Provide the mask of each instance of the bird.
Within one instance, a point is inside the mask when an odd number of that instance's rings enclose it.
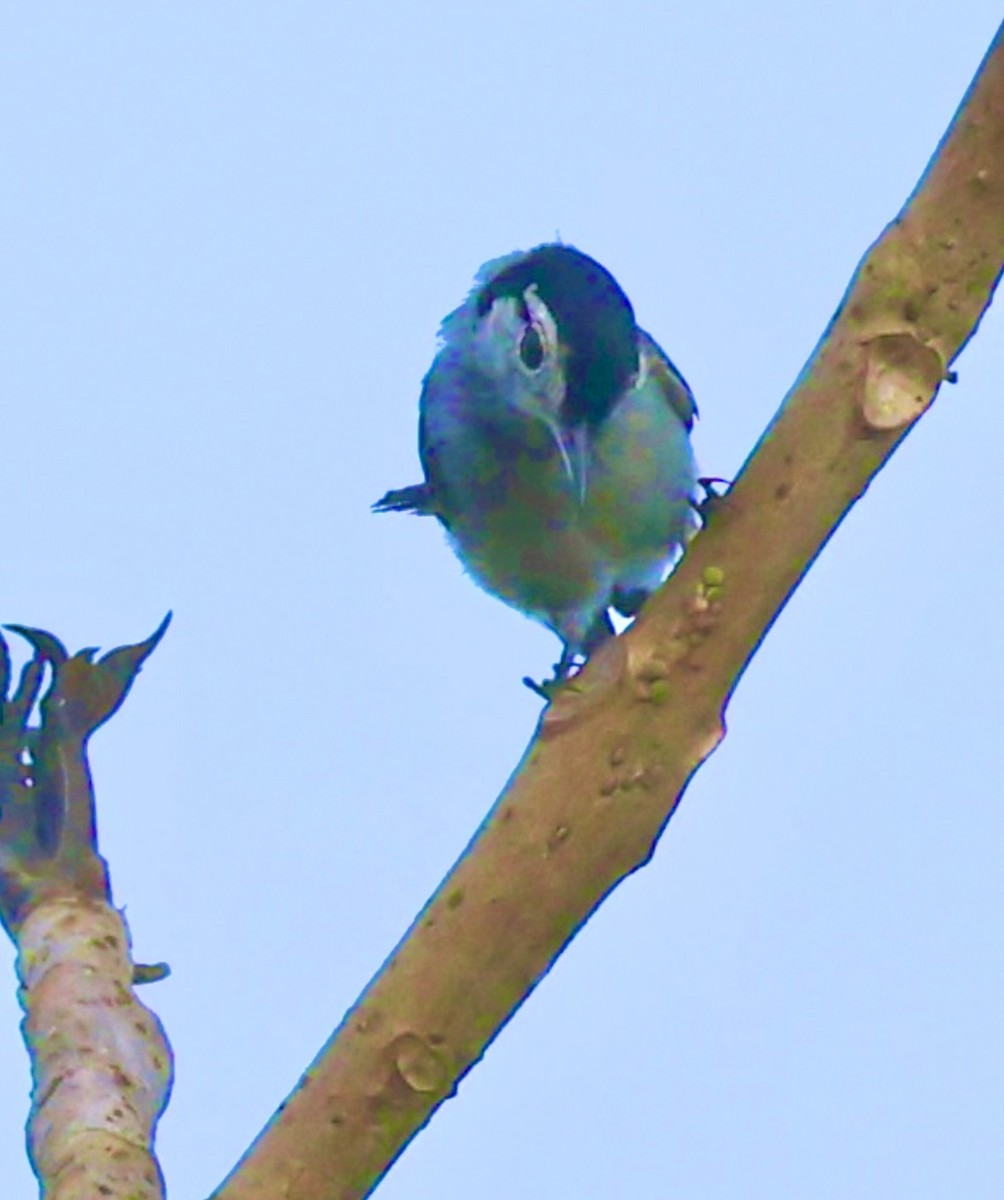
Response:
[[[419,404],[419,456],[425,479],[420,484],[389,490],[372,510],[436,516],[466,571],[483,589],[554,631],[563,643],[554,681],[562,681],[614,632],[610,609],[632,618],[659,585],[696,530],[696,468],[690,437],[697,411],[691,388],[656,341],[637,325],[632,304],[612,274],[595,259],[560,240],[493,259],[482,266],[467,297],[441,324],[437,353],[422,383]]]

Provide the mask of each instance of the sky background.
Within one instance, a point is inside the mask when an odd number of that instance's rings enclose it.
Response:
[[[220,1181],[290,1088],[467,842],[526,745],[540,708],[519,677],[546,673],[558,642],[469,583],[433,522],[369,514],[385,489],[417,481],[416,400],[440,318],[462,298],[483,260],[560,235],[608,265],[693,386],[702,412],[695,443],[703,473],[732,476],[768,422],[833,312],[861,255],[910,193],[1001,19],[991,0],[841,4],[548,0],[532,5],[205,2],[6,4],[0,19],[0,335],[6,546],[0,618],[52,629],[73,648],[139,641],[173,608],[176,619],[119,715],[93,741],[101,840],[141,961],[169,960],[174,975],[142,995],[164,1020],[177,1057],[177,1082],[158,1142],[173,1199],[198,1200]],[[1001,731],[1004,317],[998,307],[957,364],[959,374],[850,516],[772,631],[733,699],[727,740],[695,778],[650,864],[615,893],[380,1187],[381,1200],[507,1200],[518,1197],[827,1200],[851,1196],[999,1198],[1004,1174]],[[22,1147],[28,1083],[9,947],[0,947],[0,1172],[5,1200],[35,1195]]]

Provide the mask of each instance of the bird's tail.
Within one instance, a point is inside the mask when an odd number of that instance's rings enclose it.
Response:
[[[419,515],[435,515],[436,511],[432,490],[426,483],[389,491],[379,500],[372,505],[372,511],[376,513],[391,512],[404,512]]]

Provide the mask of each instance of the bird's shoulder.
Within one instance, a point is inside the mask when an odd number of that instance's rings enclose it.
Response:
[[[667,403],[678,416],[686,429],[690,431],[698,414],[697,406],[692,391],[684,378],[668,356],[650,334],[638,328],[638,342],[642,374],[655,382],[663,394]]]

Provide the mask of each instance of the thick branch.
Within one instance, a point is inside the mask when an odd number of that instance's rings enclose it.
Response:
[[[1004,261],[1004,47],[1000,33],[913,197],[865,257],[831,326],[735,484],[666,586],[627,634],[608,643],[544,713],[537,736],[475,840],[218,1195],[218,1200],[249,1200],[280,1195],[347,1200],[364,1196],[472,1065],[599,903],[624,877],[646,862],[690,777],[721,740],[726,700],[767,630],[828,538],[932,399],[989,303]]]

